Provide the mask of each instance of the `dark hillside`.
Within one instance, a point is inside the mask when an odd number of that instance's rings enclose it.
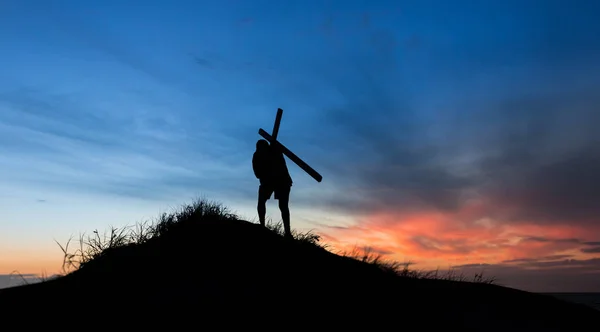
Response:
[[[440,328],[465,331],[589,331],[592,326],[600,327],[600,312],[581,305],[567,303],[552,297],[486,284],[401,277],[376,265],[333,254],[310,241],[287,240],[272,231],[223,213],[197,212],[197,206],[190,208],[176,220],[167,218],[154,230],[155,235],[147,240],[106,250],[68,275],[41,283],[0,290],[0,314],[5,325],[13,318],[26,325],[40,322],[24,320],[18,313],[26,312],[28,316],[49,314],[73,317],[64,319],[88,321],[85,329],[95,327],[94,320],[106,325],[106,319],[119,321],[113,328],[118,330],[126,325],[142,328],[157,327],[163,324],[186,324],[190,326],[237,325],[246,329],[262,326],[287,330],[299,328],[321,329],[325,323],[337,328],[400,329],[414,327],[428,331]]]

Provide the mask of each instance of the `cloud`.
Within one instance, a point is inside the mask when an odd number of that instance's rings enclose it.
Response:
[[[483,272],[485,277],[494,277],[500,285],[536,292],[567,292],[600,291],[600,258],[597,251],[596,241],[589,241],[585,237],[590,235],[588,231],[560,226],[548,227],[539,225],[467,224],[441,218],[437,219],[430,215],[423,215],[399,222],[393,222],[380,219],[376,221],[371,217],[359,223],[357,227],[331,227],[320,231],[332,249],[344,252],[364,251],[366,247],[374,248],[374,253],[382,255],[384,259],[400,262],[411,262],[414,270],[429,271],[439,269],[442,275],[449,269],[468,278]],[[581,237],[558,237],[558,235],[570,233]],[[548,234],[544,236],[533,236],[529,233]]]
[[[501,263],[530,263],[542,261],[555,260],[565,259],[573,257],[572,255],[549,255],[551,256],[547,256],[539,258],[525,258],[506,260]],[[465,265],[462,265],[462,267],[468,266],[469,264]],[[476,264],[474,265],[478,265],[480,264]]]
[[[498,264],[471,264],[453,267],[457,270],[468,276],[483,272],[487,277],[495,277],[498,283],[505,286],[536,292],[600,292],[600,258],[592,258],[583,260],[571,259],[554,260],[534,259],[525,261],[509,262]]]
[[[537,292],[570,291],[600,291],[600,258],[597,251],[597,237],[599,233],[580,228],[561,225],[548,226],[535,224],[508,224],[484,222],[467,223],[454,220],[442,213],[436,214],[422,212],[397,222],[393,214],[388,216],[366,216],[354,226],[320,228],[319,232],[334,250],[350,252],[371,247],[385,259],[400,262],[411,262],[413,269],[427,271],[439,269],[443,273],[450,268],[470,278],[483,271],[485,276],[496,278],[501,285]]]
[[[372,246],[388,253],[388,258],[400,261],[409,260],[415,262],[422,268],[434,268],[440,265],[464,265],[472,262],[493,264],[498,263],[532,262],[543,260],[553,260],[569,258],[578,259],[594,258],[594,251],[599,235],[598,231],[590,231],[584,228],[562,225],[545,226],[534,223],[528,224],[508,224],[486,220],[471,221],[458,219],[443,212],[418,212],[398,220],[394,213],[366,216],[358,220],[355,226],[321,228],[320,232],[327,235],[327,239],[332,246],[345,250],[359,246]]]
[[[600,253],[600,246],[596,246],[598,247],[584,248],[582,248],[581,251],[585,253]]]
[[[451,132],[444,141],[435,142],[427,137],[428,125],[411,115],[412,111],[398,106],[381,104],[381,99],[373,94],[373,105],[361,107],[359,102],[349,102],[344,111],[330,112],[332,118],[327,123],[334,131],[340,127],[342,131],[329,148],[343,151],[345,160],[355,159],[353,168],[338,159],[335,165],[328,163],[330,173],[343,174],[359,193],[361,202],[357,202],[352,196],[331,198],[331,205],[358,211],[375,211],[381,209],[408,211],[415,209],[431,208],[449,212],[457,211],[470,199],[480,199],[491,217],[507,221],[532,220],[543,222],[562,222],[566,219],[584,224],[596,223],[600,210],[594,200],[600,196],[600,151],[597,147],[600,139],[590,124],[600,122],[600,114],[595,109],[600,100],[589,92],[576,96],[564,96],[564,100],[546,100],[542,97],[528,102],[519,107],[511,103],[487,112],[488,121],[473,114],[467,123],[445,123],[440,131]],[[585,106],[577,107],[580,100],[586,100]],[[369,108],[376,109],[378,114],[368,113]],[[468,134],[470,142],[464,139]]]
[[[319,151],[327,151],[327,158],[318,161],[327,180],[339,189],[339,195],[322,194],[307,199],[306,204],[317,205],[357,215],[368,215],[384,211],[397,214],[398,218],[420,211],[438,211],[472,219],[490,218],[499,222],[511,223],[570,224],[585,227],[599,225],[600,208],[596,201],[600,194],[600,138],[594,125],[600,122],[598,81],[590,72],[599,73],[598,62],[577,63],[573,55],[559,53],[554,67],[539,64],[514,70],[509,76],[494,63],[488,64],[485,75],[478,74],[479,68],[446,68],[437,76],[424,68],[417,77],[439,77],[437,82],[430,82],[429,97],[420,96],[420,83],[397,77],[401,71],[383,56],[350,54],[352,60],[338,59],[340,69],[320,67],[322,78],[337,92],[335,105],[323,109],[316,130],[321,136],[310,141]],[[474,76],[469,80],[461,79],[470,72]],[[473,52],[481,51],[486,45],[480,44]],[[471,209],[471,215],[465,216],[465,209]],[[542,52],[534,46],[531,52]]]
[[[0,140],[11,143],[0,146],[0,163],[4,170],[2,175],[7,181],[31,185],[40,185],[69,190],[160,200],[191,189],[213,188],[226,177],[226,173],[233,173],[235,168],[227,164],[232,155],[222,154],[223,146],[217,142],[228,142],[223,134],[210,132],[189,134],[186,128],[179,125],[173,115],[145,110],[141,112],[132,111],[127,114],[87,102],[85,96],[52,92],[29,88],[16,89],[0,91],[0,128]],[[206,143],[198,146],[199,141]]]
[[[41,281],[40,276],[36,274],[22,274],[14,273],[12,274],[0,274],[0,289],[5,288],[17,286],[25,284],[38,282]]]

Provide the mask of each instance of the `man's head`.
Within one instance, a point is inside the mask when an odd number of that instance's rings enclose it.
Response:
[[[263,151],[268,149],[270,145],[269,144],[267,140],[261,139],[257,141],[256,146],[256,150],[259,151]]]

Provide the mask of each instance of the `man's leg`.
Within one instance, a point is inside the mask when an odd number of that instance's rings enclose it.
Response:
[[[266,207],[266,201],[260,200],[259,198],[257,209],[259,220],[261,226],[265,226]]]
[[[280,189],[280,192],[278,194],[279,206],[283,222],[285,234],[286,237],[292,237],[291,230],[290,220],[289,201],[290,188],[283,188],[285,189]]]
[[[258,196],[258,201],[257,210],[260,224],[264,227],[265,225],[266,207],[266,203],[269,198],[270,198],[271,194],[270,190],[264,186],[260,185],[259,187]]]

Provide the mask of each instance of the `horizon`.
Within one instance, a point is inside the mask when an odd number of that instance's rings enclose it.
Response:
[[[252,173],[251,160],[260,127],[270,132],[278,107],[284,110],[278,139],[324,177],[320,184],[286,158],[293,181],[290,202],[292,229],[316,230],[335,248],[371,247],[388,259],[414,262],[417,269],[455,266],[476,273],[483,268],[506,286],[537,292],[600,292],[600,135],[595,127],[600,121],[600,23],[596,19],[600,5],[588,0],[569,6],[553,1],[532,0],[477,4],[426,0],[417,4],[400,4],[390,1],[215,2],[147,2],[144,6],[113,1],[58,1],[51,4],[41,1],[7,1],[0,3],[0,49],[0,82],[0,288],[7,285],[14,270],[26,275],[59,273],[63,256],[55,240],[63,244],[73,235],[146,221],[199,196],[222,203],[243,219],[255,222],[258,182]],[[275,200],[267,202],[267,216],[276,222],[281,218]]]

